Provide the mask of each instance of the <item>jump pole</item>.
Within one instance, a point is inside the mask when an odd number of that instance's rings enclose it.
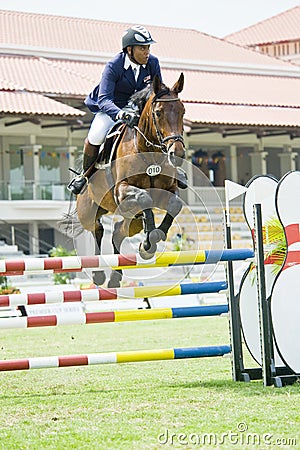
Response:
[[[0,371],[10,371],[36,369],[66,367],[119,363],[157,361],[162,360],[189,359],[193,358],[214,357],[228,355],[231,351],[231,347],[226,344],[221,346],[198,347],[186,348],[162,349],[120,352],[102,353],[98,353],[82,355],[52,356],[48,357],[41,357],[22,359],[0,360]]]
[[[181,318],[211,316],[219,316],[228,312],[228,304],[222,305],[200,306],[191,307],[161,308],[142,310],[128,310],[116,311],[94,312],[86,313],[82,310],[75,309],[75,310],[61,313],[41,316],[28,316],[1,318],[0,323],[0,330],[7,329],[19,329],[54,326],[71,325],[77,325],[101,323],[116,322],[122,322],[146,320],[172,319]]]
[[[48,304],[74,302],[82,302],[133,299],[155,297],[195,294],[210,293],[219,293],[227,290],[227,282],[222,281],[218,282],[186,283],[158,286],[143,286],[120,288],[106,288],[79,290],[42,292],[0,295],[0,307],[10,307],[26,305]]]
[[[80,272],[86,269],[91,269],[95,271],[110,268],[114,270],[119,269],[165,267],[176,265],[209,264],[214,264],[225,261],[232,261],[253,259],[255,253],[250,249],[225,249],[221,250],[168,252],[157,253],[151,260],[143,260],[139,254],[125,255],[120,255],[116,254],[110,255],[88,256],[74,256],[42,258],[28,258],[20,259],[0,260],[0,276],[6,276],[21,275],[33,273],[39,273],[43,272],[50,273],[73,272]]]
[[[53,272],[78,272],[85,269],[102,270],[106,268],[119,269],[165,267],[174,265],[213,264],[224,261],[232,261],[253,259],[253,251],[249,249],[229,249],[225,250],[174,252],[157,253],[151,260],[144,261],[138,254],[132,255],[115,255],[49,258],[31,258],[20,260],[0,260],[0,275],[10,276],[30,273]],[[78,324],[148,320],[222,315],[228,313],[228,305],[215,305],[184,308],[163,308],[152,310],[135,310],[86,313],[82,310],[67,314],[61,313],[43,316],[30,316],[2,319],[0,323],[0,329],[21,328]],[[61,367],[113,363],[133,362],[176,359],[222,356],[231,352],[230,345],[219,346],[167,349],[163,350],[151,350],[96,354],[43,357],[0,361],[0,371],[21,370],[39,368]],[[134,293],[139,296],[146,295],[140,290]],[[8,303],[13,302],[12,297],[8,296]]]

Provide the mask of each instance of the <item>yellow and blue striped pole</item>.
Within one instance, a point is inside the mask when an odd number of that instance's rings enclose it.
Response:
[[[165,267],[176,265],[215,264],[221,261],[231,261],[253,259],[254,254],[252,250],[248,249],[221,249],[223,250],[165,252],[157,253],[149,260],[145,260],[138,254],[124,255],[120,254],[91,256],[70,256],[54,258],[31,258],[4,260],[0,260],[0,275],[10,276],[15,275],[20,275],[28,273],[39,273],[42,271],[49,273],[72,272],[80,272],[85,269],[102,270],[106,268],[119,269]]]
[[[81,355],[52,356],[48,357],[41,357],[22,359],[0,360],[0,371],[8,371],[65,367],[91,365],[119,363],[140,362],[181,359],[224,356],[231,352],[231,347],[228,345],[221,345],[219,346],[179,348],[147,350],[129,351],[121,352],[101,353]]]
[[[222,305],[215,305],[186,307],[164,308],[148,309],[142,310],[136,309],[128,310],[93,312],[85,312],[82,310],[75,311],[70,314],[63,312],[55,314],[32,316],[10,317],[0,319],[0,329],[19,329],[54,326],[75,325],[116,322],[154,320],[195,317],[225,315],[228,311],[228,304]]]
[[[85,302],[109,300],[133,299],[154,297],[171,296],[208,293],[218,293],[227,290],[227,281],[218,281],[216,282],[188,283],[175,284],[156,286],[142,286],[119,288],[105,288],[77,290],[38,292],[31,293],[9,294],[0,295],[0,307],[10,307],[26,305],[49,304],[71,302]]]

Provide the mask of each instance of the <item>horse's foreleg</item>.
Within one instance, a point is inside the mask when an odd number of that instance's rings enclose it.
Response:
[[[155,253],[157,249],[157,243],[165,239],[166,236],[162,230],[155,228],[155,224],[154,215],[152,209],[147,209],[143,211],[143,226],[146,236],[145,240],[141,244],[139,250],[141,257],[145,259],[150,259]]]
[[[96,220],[95,225],[94,233],[93,233],[95,241],[95,255],[100,255],[101,253],[101,243],[103,238],[104,232],[104,228],[99,217],[99,219]],[[106,277],[104,271],[94,271],[96,272],[92,272],[93,277],[93,281],[98,285],[102,285],[105,281]]]
[[[148,259],[152,258],[155,253],[157,249],[157,243],[161,241],[161,240],[165,240],[165,236],[162,230],[156,228],[155,223],[154,215],[152,210],[153,202],[152,198],[146,190],[141,189],[137,196],[137,200],[140,207],[142,211],[143,225],[144,232],[146,236],[144,241],[140,244],[139,253],[143,259]]]
[[[158,228],[158,230],[161,230],[164,234],[166,240],[167,234],[172,224],[174,219],[180,212],[183,206],[182,201],[176,193],[169,196],[168,202],[166,206],[166,214]]]
[[[119,184],[117,191],[116,189],[118,199],[120,203],[118,209],[123,217],[132,219],[142,213],[143,221],[143,226],[146,237],[140,246],[140,255],[145,259],[150,259],[154,254],[157,248],[156,244],[164,238],[163,231],[155,228],[155,224],[154,215],[152,210],[153,204],[152,198],[147,190],[128,185],[127,183],[123,182]]]

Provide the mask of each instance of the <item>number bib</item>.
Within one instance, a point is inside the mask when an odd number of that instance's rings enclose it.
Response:
[[[161,172],[161,166],[157,165],[151,165],[147,167],[146,171],[147,175],[152,176],[152,177],[160,174]]]

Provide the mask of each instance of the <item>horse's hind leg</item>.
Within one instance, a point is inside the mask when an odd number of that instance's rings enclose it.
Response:
[[[118,254],[120,253],[120,249],[122,242],[126,236],[123,236],[120,232],[120,228],[122,224],[122,222],[117,222],[114,224],[114,228],[112,236],[112,242],[114,253],[114,254]],[[108,284],[108,288],[115,288],[120,287],[122,278],[122,270],[112,270]]]
[[[95,227],[93,235],[94,235],[95,243],[95,254],[100,256],[101,252],[101,243],[103,238],[104,232],[104,228],[101,222],[101,218],[97,218],[95,222]],[[105,273],[102,269],[101,271],[96,271],[92,272],[93,276],[93,280],[95,284],[100,285],[104,283],[106,278]]]
[[[115,254],[120,254],[121,245],[123,241],[126,237],[130,237],[140,232],[143,228],[143,224],[142,217],[140,216],[132,219],[132,220],[128,219],[124,219],[120,222],[115,222],[114,229],[112,238],[112,242]],[[113,270],[107,287],[119,287],[123,274],[121,269],[119,270]]]
[[[95,253],[100,254],[102,240],[104,232],[103,226],[101,222],[101,216],[107,213],[107,210],[100,207],[95,203],[89,193],[90,192],[88,188],[85,188],[81,194],[77,196],[77,211],[78,217],[83,228],[88,231],[91,232],[94,238],[95,246]],[[105,275],[104,271],[93,272],[93,281],[97,284],[103,284],[105,280]]]

